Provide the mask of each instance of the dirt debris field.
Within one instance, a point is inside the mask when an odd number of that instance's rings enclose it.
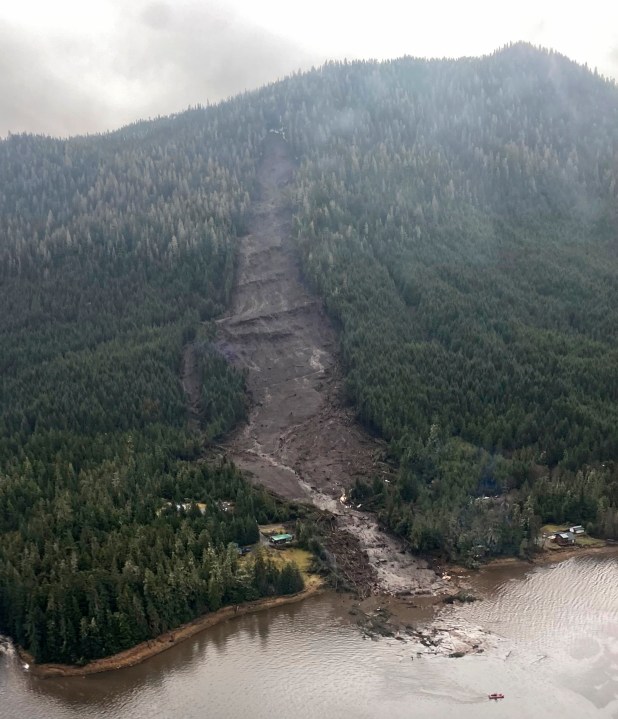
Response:
[[[341,376],[336,361],[336,337],[319,300],[303,284],[292,239],[292,217],[285,200],[285,189],[293,176],[294,166],[287,143],[279,133],[269,133],[258,170],[259,193],[253,204],[248,235],[241,239],[236,284],[229,315],[218,321],[218,348],[237,366],[248,370],[247,382],[252,404],[249,420],[224,443],[229,456],[252,480],[286,499],[309,502],[334,514],[335,532],[329,546],[352,582],[366,591],[421,594],[444,591],[448,587],[424,562],[403,551],[400,542],[380,530],[375,517],[345,506],[339,500],[357,476],[385,475],[389,469],[379,461],[383,445],[363,431],[340,399]]]

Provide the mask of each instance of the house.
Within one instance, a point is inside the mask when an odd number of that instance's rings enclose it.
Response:
[[[556,533],[553,541],[560,546],[570,546],[575,544],[575,534],[569,531],[565,532],[560,532]]]
[[[571,527],[570,527],[568,531],[576,535],[582,535],[586,533],[585,530],[582,525],[575,525]]]
[[[283,534],[276,534],[271,536],[269,540],[272,545],[277,546],[281,546],[289,544],[294,540],[293,534],[285,533]]]

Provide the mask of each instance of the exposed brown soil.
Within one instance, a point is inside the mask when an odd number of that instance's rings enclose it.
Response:
[[[139,644],[123,652],[91,662],[83,666],[56,664],[35,664],[31,656],[22,650],[17,650],[21,659],[28,664],[29,672],[42,678],[57,677],[82,676],[105,672],[136,665],[184,641],[205,629],[233,618],[275,607],[297,602],[319,593],[322,589],[319,583],[313,582],[302,591],[294,595],[270,597],[234,606],[225,607],[215,612],[209,613],[151,640]]]
[[[303,283],[292,238],[292,215],[286,203],[285,190],[295,170],[287,143],[280,134],[269,133],[258,170],[259,191],[249,221],[249,234],[241,240],[236,284],[229,316],[218,321],[218,344],[222,352],[239,367],[247,370],[252,406],[248,422],[228,439],[225,446],[231,458],[255,482],[286,499],[309,502],[336,515],[329,548],[345,578],[363,591],[428,593],[445,589],[444,583],[424,562],[405,552],[400,542],[380,530],[374,515],[345,506],[339,501],[358,477],[389,476],[390,469],[380,460],[385,446],[367,433],[356,423],[352,411],[341,402],[341,374],[338,367],[336,335],[319,301]]]

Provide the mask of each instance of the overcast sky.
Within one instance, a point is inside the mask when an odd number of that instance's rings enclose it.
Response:
[[[404,55],[435,57],[486,54],[510,41],[525,40],[554,49],[618,79],[618,2],[614,0],[513,0],[507,3],[496,0],[312,0],[307,3],[288,0],[13,0],[0,3],[0,137],[10,132],[30,131],[62,136],[113,129],[137,119],[180,111],[188,106],[218,100],[334,58],[389,58]]]

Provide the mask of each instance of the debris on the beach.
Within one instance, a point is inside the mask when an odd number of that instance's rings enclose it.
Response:
[[[382,637],[394,638],[395,640],[414,644],[417,658],[426,655],[437,655],[455,658],[482,653],[492,644],[493,636],[488,632],[480,627],[463,623],[456,624],[445,620],[435,620],[425,625],[414,626],[401,624],[383,606],[370,614],[360,610],[356,611],[356,620],[364,638],[376,640]]]

